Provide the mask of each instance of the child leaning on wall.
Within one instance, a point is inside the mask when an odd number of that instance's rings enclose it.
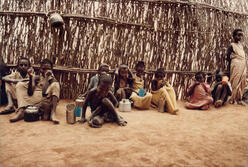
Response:
[[[214,100],[214,104],[216,108],[220,107],[224,105],[228,98],[228,97],[232,95],[232,89],[231,84],[228,80],[227,74],[226,76],[223,72],[222,72],[218,70],[216,71],[215,80],[213,84],[212,83],[211,90],[212,96]],[[223,78],[224,76],[224,80]]]
[[[18,103],[17,102],[16,91],[16,86],[18,82],[27,81],[29,80],[29,76],[27,73],[28,70],[31,66],[29,59],[24,57],[22,57],[18,59],[17,68],[17,70],[6,76],[2,78],[5,82],[6,91],[8,102],[8,104],[4,110],[0,112],[0,114],[6,114],[10,113],[15,112],[15,107],[14,102]]]
[[[157,106],[159,105],[159,102],[161,99],[162,98],[165,104],[164,108],[166,112],[167,111],[172,114],[176,114],[179,110],[177,106],[176,97],[176,96],[175,92],[173,88],[168,82],[164,80],[165,76],[165,73],[163,68],[159,68],[155,73],[155,78],[152,82],[152,103]]]
[[[132,89],[135,91],[131,94],[130,98],[133,102],[134,106],[135,107],[139,109],[149,109],[151,104],[152,96],[152,94],[146,91],[147,86],[146,88],[145,71],[145,64],[143,61],[139,61],[136,65],[135,67],[136,73],[134,76],[134,80],[133,82]]]
[[[190,98],[189,102],[186,102],[186,108],[191,109],[197,109],[206,110],[210,107],[208,106],[213,103],[213,99],[211,96],[211,92],[210,85],[205,82],[205,74],[202,72],[197,72],[195,75],[195,79],[192,84],[191,84],[187,90],[187,91],[186,95],[190,97]]]
[[[119,102],[120,101],[123,99],[129,99],[131,95],[132,91],[132,87],[131,89],[134,80],[133,77],[133,76],[128,67],[129,66],[122,64],[124,65],[120,65],[120,67],[116,70],[115,74],[114,91],[115,96]]]

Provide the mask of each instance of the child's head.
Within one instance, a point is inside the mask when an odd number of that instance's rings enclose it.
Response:
[[[104,63],[100,65],[98,69],[99,74],[104,73],[102,72],[108,73],[109,71],[109,66],[106,64]]]
[[[18,60],[17,66],[17,70],[22,73],[27,73],[27,71],[30,67],[31,64],[28,58],[22,57],[21,56]]]
[[[163,79],[165,76],[165,72],[163,68],[161,68],[157,69],[157,71],[155,73],[155,79],[159,80],[163,80]]]
[[[101,93],[102,98],[103,97],[106,97],[111,88],[112,84],[112,80],[111,76],[107,74],[104,74],[100,76],[99,81],[98,89]]]
[[[205,73],[201,71],[200,71],[196,73],[195,76],[196,81],[200,82],[204,82],[205,80]]]
[[[142,61],[138,61],[138,62],[135,67],[136,72],[138,76],[140,76],[144,74],[145,68],[145,63]]]
[[[217,83],[218,82],[222,81],[222,77],[224,76],[224,73],[219,70],[217,70],[215,75],[215,79]]]
[[[243,33],[242,29],[235,29],[233,32],[233,37],[235,42],[238,42],[242,40],[243,38]]]
[[[42,76],[45,76],[45,74],[48,70],[52,70],[53,68],[53,63],[48,59],[43,59],[40,64],[40,74],[41,72]]]
[[[124,65],[120,65],[119,70],[119,76],[123,78],[127,78],[128,76],[128,66],[123,64]]]

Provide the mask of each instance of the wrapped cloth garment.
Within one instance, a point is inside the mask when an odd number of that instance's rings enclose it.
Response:
[[[232,87],[233,93],[232,91],[232,96],[230,100],[233,101],[241,100],[246,86],[246,75],[247,69],[245,53],[243,47],[240,43],[232,43],[231,46],[232,44],[233,51],[231,55],[231,59],[230,76],[230,82]]]
[[[18,84],[13,83],[9,83],[5,82],[6,89],[6,93],[7,91],[10,92],[11,95],[13,99],[17,99],[16,96],[16,85]],[[8,76],[9,78],[14,79],[27,79],[28,81],[29,77],[27,74],[25,78],[22,77],[20,73],[21,72],[15,71],[17,72],[13,72],[9,75]]]
[[[56,96],[59,100],[60,94],[60,86],[58,82],[56,81],[50,84],[47,89],[45,94],[48,96],[44,97],[42,95],[42,88],[45,82],[45,81],[44,77],[40,76],[40,80],[37,85],[36,85],[32,96],[29,96],[27,92],[28,92],[28,82],[19,82],[16,86],[16,95],[18,104],[18,108],[24,107],[30,105],[36,104],[39,103],[44,100],[48,99],[52,96]]]
[[[164,86],[158,90],[150,92],[152,93],[152,103],[156,105],[157,107],[159,103],[159,101],[161,97],[167,101],[167,109],[169,113],[173,113],[178,110],[176,99],[176,95],[174,90],[172,86],[168,84],[166,85],[168,86]]]
[[[191,109],[202,109],[200,108],[206,105],[209,105],[213,103],[213,98],[211,96],[211,91],[210,86],[206,83],[201,83],[198,85],[196,85],[193,91],[192,95],[190,95],[190,99],[189,102],[186,102],[186,108]],[[195,83],[195,82],[191,84],[187,91],[188,93],[194,87]]]

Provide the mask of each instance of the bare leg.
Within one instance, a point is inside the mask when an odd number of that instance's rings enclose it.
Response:
[[[20,108],[17,112],[16,115],[11,118],[10,121],[10,122],[14,123],[12,122],[16,122],[23,119],[24,117],[24,108]]]
[[[5,93],[7,94],[8,104],[4,110],[5,111],[1,111],[0,114],[8,114],[14,112],[15,112],[13,100],[10,92],[8,91]]]
[[[92,119],[100,113],[102,109],[102,107],[97,107],[96,110],[94,110],[89,118],[90,121]]]
[[[222,106],[225,96],[224,97],[223,99],[222,99],[224,91],[225,90],[223,85],[218,85],[216,89],[215,98],[215,103],[214,104],[217,109],[218,107]]]
[[[121,97],[122,99],[126,99],[126,94],[124,90],[125,89],[121,89]]]
[[[128,123],[126,121],[122,121],[116,111],[113,104],[112,103],[108,98],[104,98],[102,101],[102,103],[106,108],[107,106],[108,111],[112,114],[113,114],[113,115],[117,122],[120,126],[124,126]]]

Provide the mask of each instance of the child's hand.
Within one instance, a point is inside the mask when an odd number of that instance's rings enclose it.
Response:
[[[31,66],[27,71],[27,72],[29,76],[33,76],[34,74],[34,70]]]

